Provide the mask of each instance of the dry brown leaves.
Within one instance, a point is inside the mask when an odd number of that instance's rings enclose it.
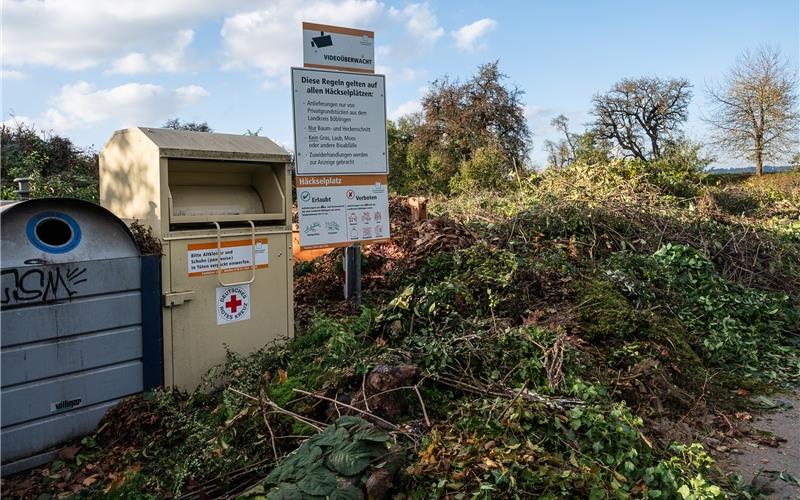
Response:
[[[97,445],[92,448],[73,442],[61,449],[58,456],[58,461],[63,462],[63,467],[55,462],[2,480],[3,498],[34,499],[45,493],[55,497],[70,496],[97,485],[101,486],[106,493],[113,487],[121,486],[140,467],[138,463],[127,462],[133,450],[143,448],[143,438],[157,434],[164,423],[151,403],[139,397],[134,397],[120,403],[107,414],[94,437]],[[79,462],[75,461],[81,454],[83,459]]]

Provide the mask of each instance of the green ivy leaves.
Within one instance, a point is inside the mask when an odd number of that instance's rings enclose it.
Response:
[[[239,498],[249,498],[264,491],[264,486],[272,486],[265,497],[270,500],[316,498],[327,497],[333,499],[354,499],[363,497],[361,492],[372,469],[371,464],[388,453],[391,437],[359,417],[342,416],[337,422],[306,441],[294,452],[283,460],[265,479],[258,489],[254,489]]]

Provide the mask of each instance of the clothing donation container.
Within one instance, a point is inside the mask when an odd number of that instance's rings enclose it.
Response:
[[[116,131],[100,153],[100,203],[125,221],[140,220],[163,243],[162,272],[164,384],[191,391],[198,386],[209,369],[226,360],[226,349],[241,354],[251,353],[276,340],[293,336],[291,197],[291,155],[269,139],[260,137],[139,127]]]

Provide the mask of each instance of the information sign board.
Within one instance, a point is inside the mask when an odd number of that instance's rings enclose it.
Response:
[[[316,248],[338,246],[347,246],[357,242],[364,243],[374,243],[388,240],[390,233],[388,205],[388,188],[385,175],[357,175],[355,176],[309,176],[297,177],[296,187],[298,203],[298,215],[301,245],[304,248]]]
[[[300,248],[320,248],[386,241],[390,235],[388,203],[388,155],[386,125],[385,76],[374,74],[374,33],[362,30],[303,22],[304,68],[291,68],[295,147],[295,167]]]
[[[295,168],[297,175],[311,175],[386,174],[388,170],[385,95],[385,77],[381,75],[372,75],[292,68],[292,75],[294,126],[296,161]]]

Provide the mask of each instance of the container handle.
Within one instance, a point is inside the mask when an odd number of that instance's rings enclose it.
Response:
[[[251,249],[252,253],[251,258],[251,276],[249,280],[239,282],[225,283],[222,281],[221,272],[221,228],[218,222],[213,222],[217,230],[216,240],[217,238],[217,267],[216,272],[219,285],[225,287],[245,285],[253,283],[255,280],[256,272],[256,252],[255,229],[255,225],[253,221],[247,220],[251,227]]]

